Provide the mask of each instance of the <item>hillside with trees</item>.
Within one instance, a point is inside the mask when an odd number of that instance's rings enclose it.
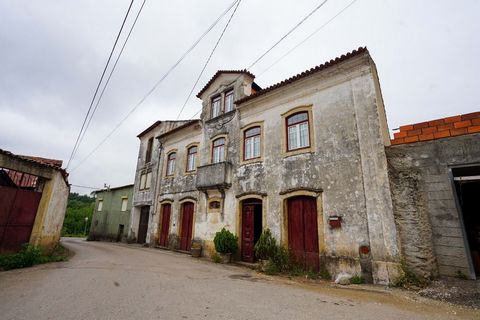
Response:
[[[87,195],[80,195],[77,193],[70,193],[63,226],[62,231],[62,236],[82,236],[88,233],[93,214],[95,199]],[[87,222],[84,218],[88,218]]]

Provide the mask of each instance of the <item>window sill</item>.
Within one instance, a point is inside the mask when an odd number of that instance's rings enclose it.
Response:
[[[213,122],[215,122],[222,119],[227,118],[230,116],[233,116],[235,113],[236,109],[233,110],[226,113],[223,113],[215,117],[210,118],[209,120],[205,121],[207,124]]]
[[[252,164],[263,163],[263,158],[253,158],[255,159],[243,160],[240,162],[240,166]]]
[[[289,157],[298,155],[303,154],[314,154],[315,152],[313,146],[309,146],[311,147],[298,149],[286,152],[283,153],[283,158],[287,158]]]

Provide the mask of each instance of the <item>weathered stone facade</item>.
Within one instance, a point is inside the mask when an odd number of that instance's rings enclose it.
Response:
[[[253,81],[255,76],[245,71],[219,71],[198,95],[203,103],[202,118],[185,123],[160,122],[142,134],[135,188],[130,235],[136,234],[139,224],[137,206],[151,205],[147,242],[151,245],[160,245],[183,250],[185,237],[190,241],[202,241],[207,256],[213,249],[212,241],[216,232],[225,227],[238,235],[242,246],[244,204],[253,203],[256,219],[261,221],[261,228],[269,228],[282,245],[288,246],[296,235],[290,233],[288,223],[291,212],[291,199],[315,199],[313,211],[316,216],[315,245],[320,263],[334,275],[342,271],[370,276],[375,283],[388,283],[397,275],[400,256],[393,212],[385,149],[390,142],[384,108],[375,66],[366,49],[362,49],[300,74],[274,86],[261,90]],[[160,148],[156,148],[149,166],[157,168],[148,195],[139,191],[139,175],[145,168],[144,161],[148,137],[155,137]],[[287,129],[290,119],[298,114],[309,119],[301,128],[309,135],[304,147],[291,149]],[[260,146],[255,157],[246,157],[246,131],[256,127]],[[185,218],[183,212],[186,204],[194,206],[192,230],[186,237],[183,228]],[[232,89],[235,103],[233,110],[217,114],[212,108],[215,101],[220,101],[218,107],[225,110]],[[189,149],[196,145],[196,170],[187,171]],[[216,161],[219,140],[224,144],[221,161]],[[332,220],[342,220],[339,228],[333,227]],[[168,232],[168,241],[161,237],[163,232]]]
[[[386,152],[389,166],[390,179],[395,215],[401,246],[402,255],[410,267],[418,273],[425,275],[443,275],[456,276],[463,274],[474,280],[475,276],[469,251],[454,183],[454,171],[458,168],[480,166],[480,133],[407,144],[395,145],[387,148]]]

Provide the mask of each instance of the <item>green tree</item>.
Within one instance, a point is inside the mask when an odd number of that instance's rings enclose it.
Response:
[[[85,218],[88,217],[87,228],[87,235],[89,230],[92,217],[94,209],[95,199],[87,195],[80,195],[77,193],[70,193],[67,206],[62,232],[62,236],[69,235],[83,235],[85,228]]]

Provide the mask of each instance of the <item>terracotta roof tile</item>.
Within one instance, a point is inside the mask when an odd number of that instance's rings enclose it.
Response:
[[[249,96],[243,98],[234,102],[238,105],[277,89],[309,76],[318,72],[322,71],[339,63],[349,59],[353,57],[364,53],[368,53],[367,47],[359,47],[358,49],[326,62],[320,65],[300,73],[273,85],[256,92]]]
[[[199,98],[214,81],[222,74],[234,74],[238,73],[245,74],[253,78],[255,78],[255,76],[251,73],[245,69],[241,70],[218,70],[215,74],[200,91],[196,96]]]

